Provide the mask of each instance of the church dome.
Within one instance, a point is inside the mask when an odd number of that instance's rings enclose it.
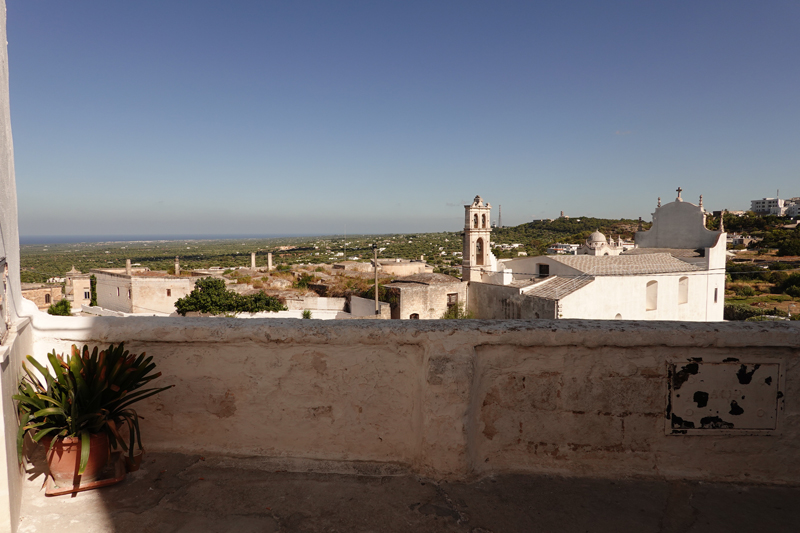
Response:
[[[596,244],[607,243],[607,240],[604,234],[602,234],[599,230],[592,233],[589,238],[587,242],[589,243]]]

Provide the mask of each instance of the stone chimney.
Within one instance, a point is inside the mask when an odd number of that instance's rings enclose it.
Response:
[[[177,256],[175,257],[174,274],[177,276],[181,275],[180,274],[180,270],[179,257]]]
[[[272,254],[271,252],[267,254],[267,265],[268,271],[271,271],[273,267],[273,261]]]
[[[125,265],[126,271],[126,275],[131,276],[132,274],[131,260],[130,259],[126,259],[126,267]]]
[[[255,252],[251,252],[251,269],[254,270],[256,269],[256,254]]]

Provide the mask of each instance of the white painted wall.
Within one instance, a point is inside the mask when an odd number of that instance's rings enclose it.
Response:
[[[688,273],[663,274],[648,276],[599,276],[591,283],[561,300],[560,318],[605,319],[615,319],[618,313],[623,320],[669,320],[692,321],[719,321],[723,320],[724,292],[724,273],[710,274],[703,272],[686,272]],[[658,294],[657,309],[650,311],[646,310],[646,284],[651,281],[657,281]],[[689,298],[686,304],[678,304],[678,292],[679,280],[685,276],[689,280]],[[719,290],[718,304],[713,304],[713,290],[716,286]]]

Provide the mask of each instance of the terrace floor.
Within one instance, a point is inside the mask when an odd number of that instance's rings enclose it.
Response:
[[[409,475],[379,476],[278,472],[269,464],[260,460],[150,453],[141,468],[120,484],[71,496],[45,497],[41,474],[25,483],[20,533],[64,531],[98,532],[237,532],[463,532],[467,533],[534,532],[794,532],[800,530],[800,487],[784,487],[655,480],[609,480],[504,474],[467,483],[437,483]]]

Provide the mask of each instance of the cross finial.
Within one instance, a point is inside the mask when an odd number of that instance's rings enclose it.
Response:
[[[682,202],[681,193],[684,190],[679,186],[676,190],[678,194],[677,200]]]

